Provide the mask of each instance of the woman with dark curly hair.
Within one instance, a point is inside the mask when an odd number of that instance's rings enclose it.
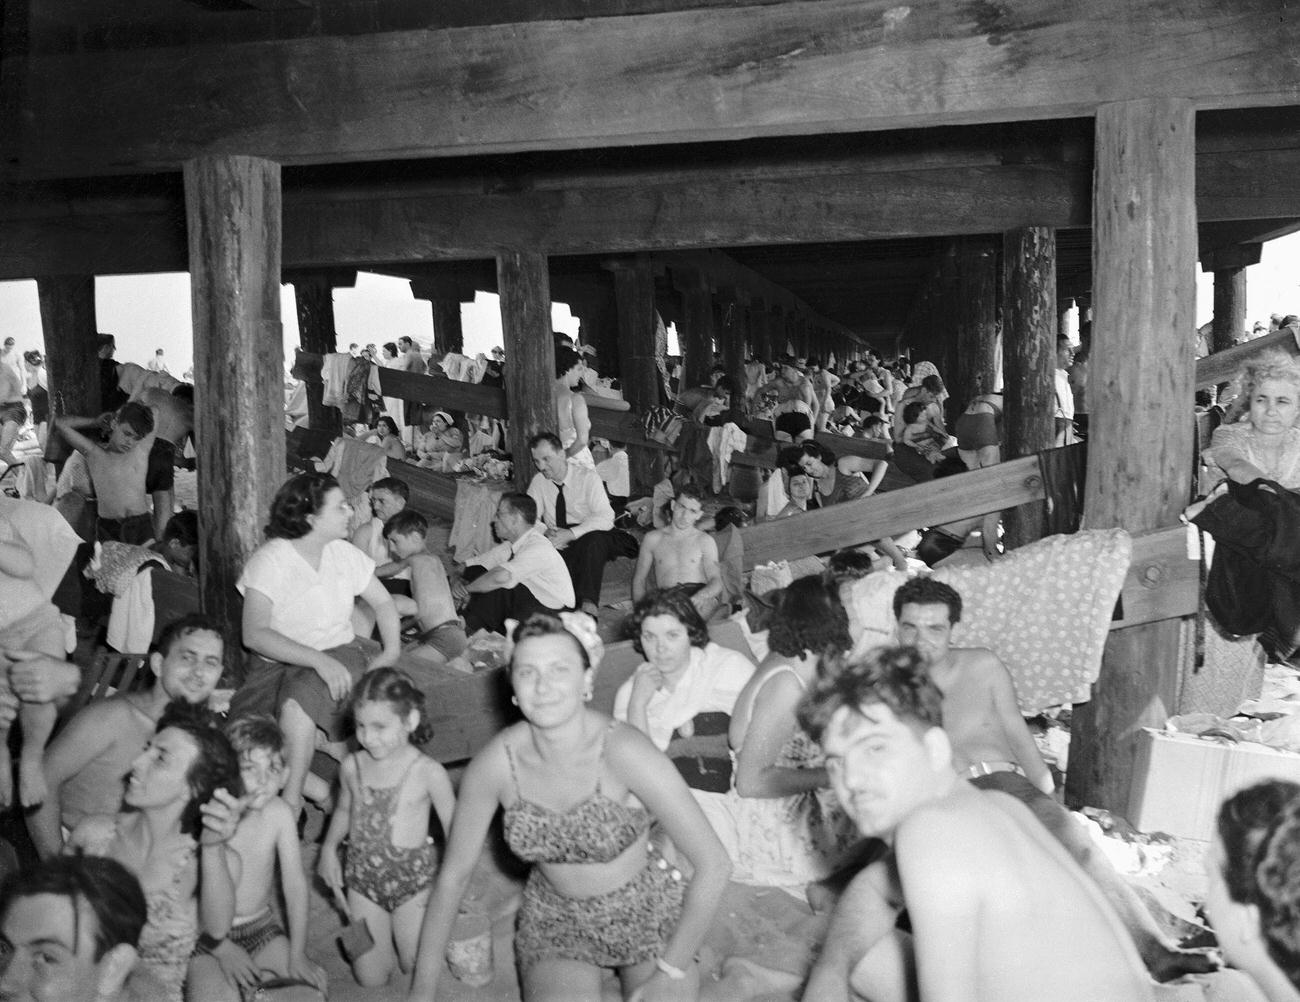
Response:
[[[1218,814],[1215,837],[1208,849],[1206,871],[1208,879],[1205,909],[1227,962],[1252,977],[1270,1002],[1300,1002],[1300,798],[1300,785],[1282,780],[1266,780],[1238,792],[1224,802]]]
[[[67,848],[117,860],[139,878],[146,899],[147,920],[138,942],[141,965],[163,985],[169,1002],[180,1002],[189,963],[201,933],[214,940],[224,939],[233,918],[235,897],[225,840],[233,830],[233,823],[219,831],[220,818],[236,821],[243,791],[238,760],[221,727],[220,718],[205,708],[175,701],[164,711],[155,734],[133,764],[125,786],[124,811],[116,816],[95,815],[84,819],[72,833]]]
[[[613,716],[635,726],[671,758],[728,850],[736,843],[730,796],[732,769],[728,748],[728,732],[734,703],[754,671],[754,663],[745,655],[711,641],[707,627],[689,596],[675,588],[649,593],[636,604],[628,622],[635,649],[647,659],[617,691]]]
[[[321,733],[321,748],[340,759],[346,724],[345,702],[354,684],[367,670],[394,665],[400,653],[400,627],[392,598],[376,577],[374,561],[348,541],[351,508],[336,480],[327,474],[307,473],[290,478],[273,499],[265,542],[250,558],[236,586],[244,598],[242,625],[244,643],[249,651],[246,679],[232,700],[231,717],[262,712],[276,716],[284,735],[288,778],[282,796],[293,810],[300,811],[309,764]],[[353,615],[357,595],[371,606],[384,647],[354,632]],[[312,786],[312,800],[326,801],[329,791],[323,782]]]
[[[741,693],[735,705],[730,727],[730,742],[734,758],[735,813],[738,841],[735,880],[794,891],[830,875],[847,849],[859,840],[855,829],[834,798],[820,749],[797,725],[796,709],[817,674],[820,658],[829,653],[844,653],[852,647],[847,618],[835,588],[816,575],[798,579],[781,592],[771,615],[768,642],[770,651]]]

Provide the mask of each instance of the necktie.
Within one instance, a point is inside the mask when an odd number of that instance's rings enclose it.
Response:
[[[564,493],[564,485],[561,483],[557,485],[557,492],[555,504],[555,523],[557,529],[565,529],[569,527],[567,516],[567,505]]]

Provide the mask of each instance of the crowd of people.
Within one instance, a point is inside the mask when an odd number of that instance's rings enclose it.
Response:
[[[685,478],[636,552],[627,632],[642,662],[620,687],[607,714],[592,704],[605,647],[596,624],[606,563],[623,551],[609,490],[594,466],[581,351],[557,344],[553,427],[528,441],[535,473],[526,489],[501,495],[493,523],[496,545],[462,563],[440,560],[400,475],[369,484],[369,512],[355,512],[338,480],[322,471],[292,475],[274,495],[261,545],[239,575],[244,652],[226,651],[227,624],[196,613],[163,624],[146,662],[152,684],[90,702],[53,733],[57,712],[79,685],[51,595],[36,584],[39,558],[0,511],[0,646],[13,662],[0,692],[0,731],[22,730],[16,789],[40,863],[10,874],[0,886],[0,998],[241,1000],[271,977],[324,993],[328,978],[313,956],[301,822],[307,802],[329,816],[314,872],[368,941],[348,956],[358,985],[390,985],[414,1002],[436,998],[461,904],[500,811],[502,841],[529,869],[514,929],[515,964],[524,999],[598,999],[611,969],[627,1002],[699,999],[706,974],[698,959],[730,881],[786,891],[831,917],[803,997],[942,1000],[1059,998],[1154,999],[1154,983],[1213,969],[1214,957],[1180,948],[1055,798],[1055,779],[1025,723],[1009,671],[993,651],[953,645],[963,596],[924,574],[894,592],[891,643],[866,647],[850,584],[875,572],[871,559],[851,550],[770,596],[763,658],[713,639],[709,627],[742,597],[727,585],[718,540],[702,528],[714,490]],[[816,433],[877,437],[943,475],[998,463],[1003,401],[996,392],[966,402],[948,433],[944,382],[931,364],[859,359],[843,370],[790,355],[741,388],[722,373],[696,402],[678,397],[701,428],[722,428],[737,411],[770,415],[789,501],[776,518],[873,495],[894,460],[835,454]],[[104,376],[129,395],[105,419],[58,419],[52,430],[74,451],[99,510],[86,539],[133,574],[147,561],[193,570],[198,530],[174,512],[170,477],[193,426],[192,397],[169,380],[161,354],[140,376],[114,362],[109,344]],[[1235,795],[1221,809],[1205,908],[1229,961],[1251,976],[1270,1001],[1300,999],[1300,921],[1292,872],[1300,854],[1300,788],[1275,781]],[[508,638],[506,673],[517,718],[479,748],[457,783],[427,751],[429,665],[458,660],[479,629]],[[1221,425],[1206,456],[1235,485],[1300,485],[1300,366],[1269,356],[1243,374],[1239,419]],[[1082,434],[1086,384],[1070,378],[1080,358],[1067,343],[1058,352],[1058,441]],[[979,519],[930,528],[919,552],[934,564],[978,532],[986,559],[997,556],[997,523]],[[421,462],[464,445],[450,413],[435,411],[414,453]],[[411,458],[400,419],[378,416],[376,441],[393,459]],[[1204,518],[1234,498],[1231,485],[1188,509],[1189,520]],[[417,370],[418,348],[385,344],[387,361]],[[208,707],[222,679],[236,683],[224,716]],[[909,565],[889,539],[878,541],[884,564]],[[404,628],[424,660],[403,657]]]

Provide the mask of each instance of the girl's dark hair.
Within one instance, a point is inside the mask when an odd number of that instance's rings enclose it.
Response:
[[[534,613],[516,626],[512,638],[516,651],[519,644],[525,639],[562,634],[570,639],[579,653],[584,670],[592,667],[589,653],[579,639],[566,628],[562,620],[556,615],[544,613]],[[512,652],[511,669],[514,660]]]
[[[1282,810],[1256,855],[1257,865],[1255,869],[1256,901],[1259,909],[1260,927],[1270,957],[1294,986],[1300,987],[1300,802],[1293,798]]]
[[[424,696],[406,673],[391,667],[382,667],[367,672],[356,684],[350,697],[350,709],[354,715],[362,703],[369,702],[383,702],[389,704],[398,716],[405,717],[413,710],[418,713],[418,722],[410,736],[411,743],[418,745],[426,743],[433,737],[433,730],[428,718]]]
[[[627,621],[626,629],[638,654],[645,656],[640,637],[643,624],[646,619],[653,616],[666,615],[676,618],[686,627],[691,646],[702,648],[710,641],[707,626],[692,602],[690,596],[677,587],[649,592],[635,605]]]
[[[375,426],[377,430],[382,425],[386,425],[393,435],[399,435],[399,430],[395,421],[387,415],[381,415],[376,419]]]
[[[1239,903],[1252,904],[1257,902],[1256,867],[1267,837],[1288,803],[1300,795],[1300,784],[1279,780],[1266,780],[1242,789],[1225,800],[1220,807],[1217,817],[1216,829],[1224,852],[1223,875],[1230,897]]]
[[[187,775],[191,796],[181,816],[181,832],[196,838],[202,829],[201,805],[208,802],[217,789],[224,789],[235,797],[243,796],[243,791],[238,758],[223,730],[221,718],[206,707],[175,700],[168,704],[159,720],[156,734],[170,727],[185,732],[195,744],[198,752]]]
[[[945,392],[945,384],[940,376],[931,374],[924,377],[921,382],[921,386],[928,391],[937,395]]]
[[[829,583],[820,575],[811,575],[794,581],[780,592],[768,620],[770,624],[768,638],[769,649],[786,657],[802,657],[809,653],[843,653],[852,647],[846,614],[838,596],[836,585]]]
[[[340,486],[333,476],[317,472],[309,472],[296,475],[285,482],[276,493],[271,505],[269,520],[265,530],[267,538],[299,539],[305,536],[312,530],[308,517],[319,512],[329,492]]]

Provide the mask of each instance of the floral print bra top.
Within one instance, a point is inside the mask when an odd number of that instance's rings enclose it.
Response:
[[[551,809],[524,799],[520,793],[513,751],[508,742],[505,746],[517,799],[503,810],[503,829],[507,844],[519,859],[532,863],[605,863],[614,860],[645,835],[650,827],[650,814],[642,807],[622,804],[604,795],[598,779],[595,791],[580,803],[563,810]]]

